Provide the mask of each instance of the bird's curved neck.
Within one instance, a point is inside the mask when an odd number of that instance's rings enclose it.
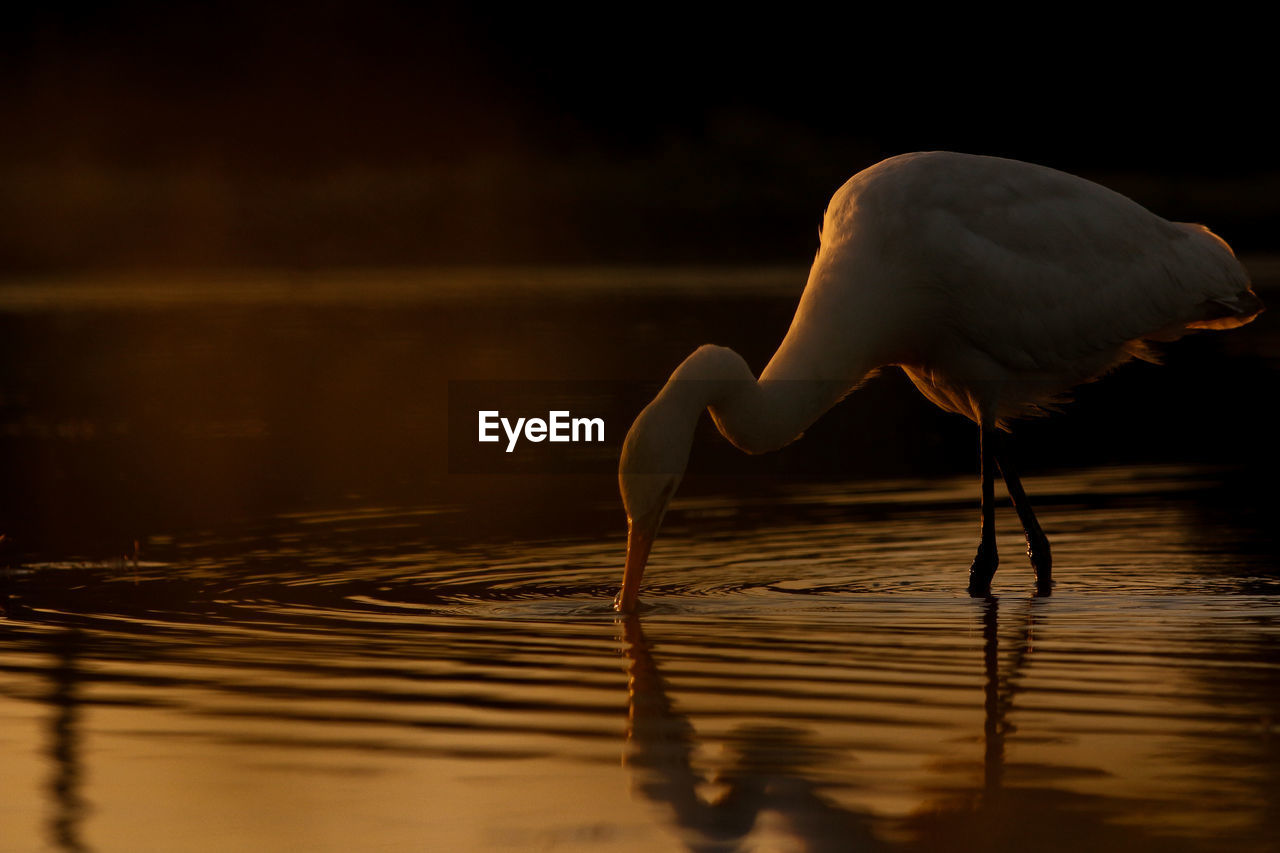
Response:
[[[695,419],[703,408],[708,408],[719,431],[738,448],[753,454],[775,450],[793,441],[812,423],[845,395],[854,383],[836,379],[802,377],[757,379],[741,356],[725,347],[703,346],[687,358],[673,374],[663,393]]]

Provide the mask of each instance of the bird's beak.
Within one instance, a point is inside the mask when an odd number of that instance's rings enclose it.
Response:
[[[654,533],[644,529],[633,522],[629,527],[626,558],[622,588],[615,601],[615,609],[622,613],[635,613],[641,581],[650,550],[654,539]]]

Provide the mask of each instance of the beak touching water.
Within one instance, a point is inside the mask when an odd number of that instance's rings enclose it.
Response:
[[[615,609],[622,613],[635,613],[640,586],[646,564],[656,531],[651,531],[633,522],[629,524],[627,549],[622,588],[615,601]]]

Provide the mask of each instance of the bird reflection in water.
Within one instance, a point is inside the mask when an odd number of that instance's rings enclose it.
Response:
[[[637,616],[626,616],[622,622],[629,677],[628,755],[625,760],[633,776],[636,790],[648,801],[668,806],[688,848],[695,851],[737,851],[767,810],[783,817],[791,833],[812,851],[876,849],[879,845],[869,829],[867,816],[844,809],[821,795],[805,772],[821,760],[821,751],[807,741],[804,730],[767,726],[742,727],[734,732],[732,766],[715,780],[725,793],[711,802],[698,793],[704,779],[692,766],[697,736],[689,719],[675,709]]]
[[[1015,727],[1008,721],[1017,679],[1024,674],[1028,656],[1033,647],[1034,606],[1036,598],[1029,599],[1023,629],[1019,633],[1003,675],[1000,666],[998,597],[990,596],[983,602],[982,619],[984,646],[984,776],[983,792],[984,804],[990,809],[999,803],[1003,789],[1005,762],[1005,735],[1015,731]]]
[[[739,727],[731,733],[729,768],[710,781],[694,768],[697,734],[688,717],[676,710],[638,616],[628,615],[621,619],[624,653],[629,662],[627,750],[624,762],[632,774],[634,789],[646,800],[669,809],[670,818],[689,850],[705,853],[741,850],[765,813],[781,817],[792,843],[806,851],[880,850],[897,846],[875,834],[873,814],[844,807],[821,793],[813,771],[829,757],[803,730],[789,727],[757,725]],[[984,672],[984,754],[981,787],[960,798],[927,806],[907,822],[908,834],[964,849],[960,836],[942,839],[938,831],[963,826],[981,835],[1004,809],[1005,736],[1014,730],[1008,719],[1019,676],[1024,672],[1032,645],[1032,614],[1036,599],[1029,599],[1025,623],[1002,670],[999,645],[999,601],[994,595],[980,602]],[[712,780],[721,793],[712,800],[699,793]]]
[[[44,673],[49,681],[48,692],[39,697],[49,708],[47,755],[52,765],[47,788],[50,804],[47,826],[49,848],[77,853],[91,849],[83,842],[83,822],[88,809],[83,793],[83,768],[81,734],[82,699],[80,689],[84,674],[80,665],[85,640],[79,629],[72,627],[63,627],[47,633],[47,651],[54,661]],[[48,621],[9,594],[5,580],[0,577],[0,619],[41,623]]]
[[[49,784],[53,808],[48,824],[51,843],[56,849],[66,851],[84,851],[89,849],[81,839],[81,826],[87,808],[81,793],[81,769],[79,723],[80,713],[79,683],[81,676],[77,663],[82,643],[80,632],[72,628],[54,634],[49,642],[57,663],[48,671],[52,684],[46,700],[51,707],[49,754],[53,761],[53,772]]]

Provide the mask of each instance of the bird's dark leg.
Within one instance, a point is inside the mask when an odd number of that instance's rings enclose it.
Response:
[[[998,435],[994,439],[994,454],[1008,491],[1025,533],[1028,546],[1027,552],[1036,574],[1038,590],[1043,594],[1047,594],[1052,584],[1050,543],[1041,528],[1020,480],[1008,439]]]
[[[980,451],[982,475],[981,492],[981,509],[982,515],[981,540],[971,568],[968,590],[971,595],[983,596],[990,594],[990,583],[998,565],[998,558],[994,524],[994,480],[996,468],[995,455],[992,440],[996,431],[994,424],[983,418],[980,424]]]

